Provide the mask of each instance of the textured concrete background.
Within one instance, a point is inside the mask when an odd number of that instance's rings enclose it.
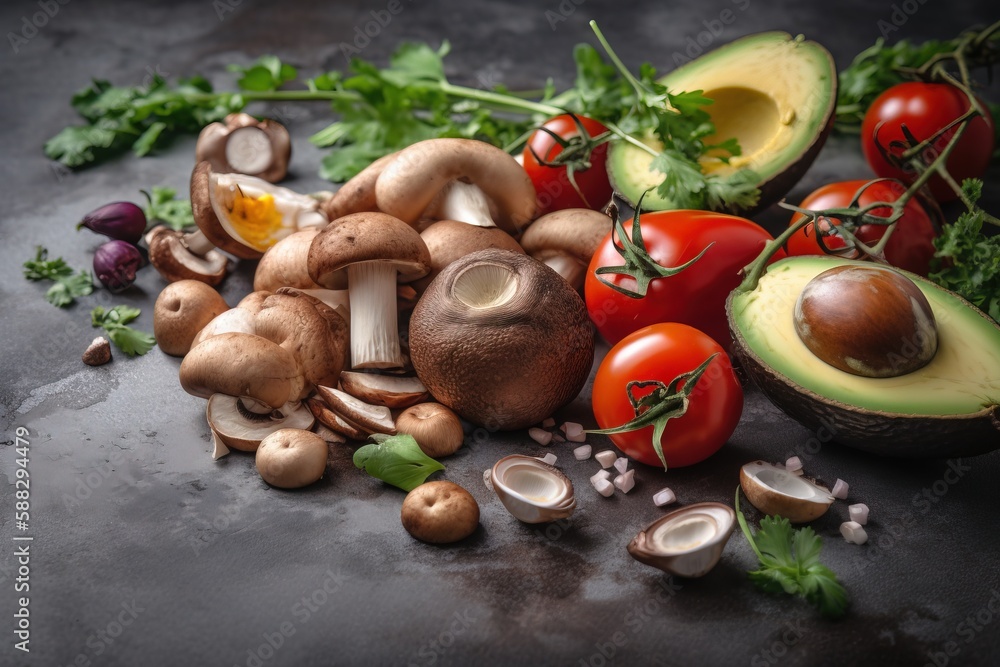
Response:
[[[0,665],[381,665],[560,664],[750,665],[900,664],[996,664],[1000,659],[1000,620],[987,607],[1000,588],[1000,540],[995,515],[999,455],[959,461],[889,461],[829,444],[805,459],[808,472],[831,482],[839,476],[851,483],[851,500],[872,507],[869,545],[847,545],[836,531],[848,508],[842,501],[813,526],[825,538],[824,559],[839,575],[854,602],[847,619],[830,624],[799,600],[760,594],[744,576],[756,561],[742,536],[734,536],[716,570],[701,581],[671,581],[628,558],[623,547],[640,528],[661,513],[649,496],[668,483],[682,502],[732,499],[741,463],[757,458],[783,460],[815,437],[749,389],[743,421],[727,446],[707,463],[666,474],[643,466],[633,493],[602,500],[586,483],[597,463],[574,461],[568,447],[556,447],[562,467],[578,487],[579,509],[570,521],[539,528],[517,523],[481,484],[481,472],[506,453],[540,451],[524,434],[471,433],[468,446],[447,461],[445,477],[466,486],[481,503],[483,524],[471,540],[443,549],[416,543],[401,529],[398,513],[403,494],[353,470],[346,447],[322,482],[295,494],[266,487],[245,455],[212,462],[202,401],[184,394],[176,381],[177,360],[155,351],[95,369],[82,366],[78,356],[94,335],[86,313],[95,305],[132,304],[145,309],[137,324],[151,331],[152,303],[163,284],[153,270],[143,271],[136,287],[117,297],[98,292],[63,311],[42,300],[43,287],[23,280],[20,265],[40,242],[75,267],[87,267],[100,238],[72,230],[80,215],[112,199],[141,200],[138,190],[162,183],[186,190],[195,143],[186,139],[154,158],[121,160],[75,174],[54,168],[40,152],[44,140],[75,119],[67,100],[93,76],[136,85],[153,71],[172,76],[201,72],[223,88],[233,85],[224,65],[273,52],[299,65],[305,75],[346,64],[339,48],[385,1],[260,3],[248,0],[125,3],[69,1],[15,55],[5,42],[0,69],[1,192],[0,318],[0,467],[6,481],[0,494]],[[628,64],[650,61],[662,68],[726,8],[736,15],[715,43],[767,28],[801,32],[826,44],[841,67],[879,35],[878,20],[892,22],[896,5],[885,0],[831,4],[716,0],[709,2],[500,2],[404,2],[404,10],[364,49],[363,56],[382,62],[401,39],[452,40],[449,75],[462,84],[534,87],[550,74],[560,86],[572,81],[571,45],[591,37],[586,21],[595,17]],[[31,654],[14,651],[14,432],[28,428],[31,451]],[[305,192],[325,186],[315,175],[321,154],[305,140],[329,121],[324,104],[260,106],[253,111],[283,117],[295,138],[292,187]],[[906,7],[918,10],[891,37],[948,37],[974,22],[993,20],[988,4],[914,0]],[[853,141],[832,141],[790,197],[794,201],[821,183],[869,175]],[[7,34],[40,9],[34,0],[10,0],[0,8],[0,28]],[[244,262],[221,290],[231,304],[249,290],[253,266]],[[588,389],[557,417],[590,423]],[[773,208],[758,218],[773,230],[788,218]],[[996,169],[991,171],[989,198],[996,205]],[[943,655],[948,642],[956,642],[958,657]]]

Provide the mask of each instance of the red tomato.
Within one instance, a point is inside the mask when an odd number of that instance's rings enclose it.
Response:
[[[695,370],[713,354],[717,354],[693,388],[685,414],[668,420],[661,441],[667,467],[674,468],[696,464],[717,452],[733,433],[742,413],[743,393],[725,350],[707,335],[689,326],[675,323],[663,323],[643,328],[627,336],[610,350],[596,373],[593,388],[593,412],[601,429],[613,428],[634,420],[635,414],[626,387],[630,381],[658,381],[666,385],[679,376]],[[653,466],[663,466],[652,442],[653,425],[635,431],[608,435],[625,456]],[[632,397],[637,400],[655,391],[656,386],[640,388],[633,386]]]
[[[903,123],[918,141],[925,140],[969,110],[969,100],[963,92],[949,84],[908,82],[895,85],[884,92],[874,101],[866,113],[861,129],[862,149],[869,164],[878,176],[898,179],[911,184],[917,175],[912,169],[906,170],[895,167],[879,151],[875,143],[876,129],[882,122],[877,134],[878,144],[896,154],[889,146],[892,141],[905,141],[901,127]],[[946,162],[947,171],[959,184],[964,178],[981,177],[989,165],[994,147],[994,130],[992,117],[980,116],[971,121]],[[955,200],[958,195],[936,174],[929,182],[930,191],[939,202]],[[928,163],[946,146],[955,130],[951,130],[940,137],[926,155]],[[986,110],[985,105],[980,99],[980,105]]]
[[[568,208],[587,208],[599,210],[611,199],[612,191],[606,168],[608,144],[603,143],[594,148],[589,155],[590,168],[574,167],[573,177],[581,193],[574,189],[568,175],[566,166],[548,166],[539,163],[532,151],[545,162],[553,162],[564,150],[551,135],[542,130],[536,130],[529,138],[523,153],[523,165],[534,185],[538,197],[539,215]],[[541,126],[564,139],[581,141],[580,129],[570,114],[564,114],[551,119]],[[578,120],[591,138],[607,131],[606,127],[598,121],[577,115]]]
[[[905,204],[903,216],[896,223],[897,227],[885,248],[886,260],[894,266],[924,276],[928,275],[930,262],[935,252],[933,241],[936,231],[930,217],[915,197]],[[818,210],[848,206],[855,192],[867,182],[857,180],[826,184],[806,197],[799,208]],[[786,249],[789,255],[794,256],[825,254],[816,237],[814,225],[811,221],[787,241]],[[904,185],[894,181],[878,181],[865,189],[858,202],[861,206],[880,201],[893,202],[904,192]],[[854,233],[859,239],[869,245],[874,245],[885,233],[887,227],[879,225],[863,225]],[[844,240],[838,236],[826,236],[824,241],[831,250],[845,248]],[[887,207],[872,210],[873,215],[889,215],[892,211]],[[795,213],[791,221],[792,225],[802,218],[801,214]],[[840,220],[830,217],[831,224],[840,225]]]
[[[650,257],[663,267],[676,267],[693,259],[708,247],[704,255],[692,265],[674,276],[653,278],[643,298],[632,298],[611,288],[600,279],[633,291],[637,282],[629,275],[605,273],[599,277],[595,272],[598,268],[620,266],[625,262],[608,234],[592,257],[585,283],[585,298],[590,316],[603,337],[612,344],[642,327],[661,322],[678,322],[692,326],[704,332],[728,349],[732,343],[724,308],[729,293],[743,280],[739,272],[757,257],[772,236],[760,226],[744,218],[706,211],[677,210],[641,214],[640,224],[643,240]],[[632,222],[624,222],[626,233],[631,234]],[[779,249],[772,262],[786,255]]]

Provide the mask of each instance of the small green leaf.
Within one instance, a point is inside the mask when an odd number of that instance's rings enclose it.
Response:
[[[155,345],[155,338],[148,333],[130,328],[127,324],[137,318],[141,311],[136,308],[124,305],[119,305],[107,310],[99,306],[92,309],[91,314],[92,326],[103,328],[108,334],[109,339],[124,353],[129,356],[143,355]]]
[[[144,212],[150,227],[162,222],[175,230],[180,231],[195,225],[192,208],[189,200],[176,199],[176,192],[173,188],[158,186],[154,186],[149,193],[143,190],[139,191],[148,199]]]
[[[370,437],[376,443],[364,445],[356,451],[353,460],[356,467],[363,469],[370,475],[408,492],[423,483],[429,475],[445,468],[442,464],[424,454],[412,436],[403,434],[392,436],[376,434]]]
[[[142,157],[149,154],[156,145],[157,141],[163,132],[167,127],[166,123],[160,122],[153,122],[133,144],[133,150],[137,156]]]
[[[60,257],[53,260],[48,260],[48,250],[41,246],[36,246],[35,258],[23,263],[24,277],[31,281],[50,280],[55,283],[45,292],[45,300],[58,307],[63,307],[74,303],[75,297],[89,295],[93,290],[93,281],[90,272],[81,271],[75,274],[72,268]]]

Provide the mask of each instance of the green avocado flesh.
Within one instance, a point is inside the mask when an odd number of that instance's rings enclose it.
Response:
[[[1000,328],[958,297],[924,279],[907,273],[928,299],[937,321],[939,346],[934,358],[923,368],[895,378],[866,378],[841,371],[819,359],[800,340],[794,329],[793,314],[796,301],[806,284],[819,273],[850,260],[819,256],[788,258],[770,265],[755,290],[733,296],[731,307],[731,322],[748,346],[767,367],[804,388],[829,399],[873,411],[906,415],[968,415],[1000,403]]]
[[[716,126],[716,135],[704,139],[708,145],[736,137],[743,153],[728,164],[707,155],[702,161],[703,171],[725,175],[745,166],[759,173],[760,187],[796,165],[825,134],[835,105],[837,76],[833,60],[825,48],[813,42],[802,41],[782,32],[768,32],[742,38],[688,63],[659,80],[672,92],[701,90],[715,102],[706,108]],[[615,141],[609,150],[607,166],[612,183],[617,191],[634,205],[646,189],[657,186],[664,180],[662,172],[649,170],[653,155],[630,144]],[[653,190],[643,201],[644,210],[665,210],[677,208]],[[663,148],[659,141],[651,137],[646,143],[656,150]],[[778,194],[770,193],[775,201],[792,186],[793,181]]]

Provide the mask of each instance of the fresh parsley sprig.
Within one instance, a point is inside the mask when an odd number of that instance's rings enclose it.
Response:
[[[153,348],[156,342],[154,337],[148,333],[126,326],[141,314],[140,309],[123,305],[119,305],[107,310],[99,306],[94,308],[91,312],[92,326],[103,328],[108,334],[111,341],[128,356],[143,355]]]
[[[42,246],[37,246],[35,258],[27,261],[23,265],[25,278],[32,281],[49,280],[55,282],[46,292],[45,297],[48,302],[58,307],[64,307],[74,303],[76,297],[88,295],[93,292],[93,280],[90,271],[81,271],[75,272],[61,257],[53,260],[48,260],[48,250]]]
[[[761,520],[759,529],[754,535],[740,509],[740,490],[737,489],[735,503],[737,518],[742,531],[759,560],[760,568],[749,573],[750,578],[760,588],[771,593],[784,593],[802,597],[818,608],[823,615],[832,618],[842,617],[846,612],[849,603],[846,591],[838,581],[836,575],[819,561],[822,541],[811,527],[793,529],[789,521],[782,517],[766,517]]]
[[[176,190],[168,187],[154,186],[150,192],[139,190],[148,199],[144,212],[150,228],[151,227],[163,222],[173,229],[179,231],[195,225],[191,204],[189,200],[176,198]]]

